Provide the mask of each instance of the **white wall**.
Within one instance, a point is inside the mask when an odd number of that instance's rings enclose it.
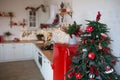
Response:
[[[29,20],[28,10],[25,10],[25,8],[29,6],[30,7],[37,7],[42,4],[44,4],[44,1],[42,0],[0,0],[0,11],[3,12],[13,12],[14,16],[15,15],[12,20],[16,22],[22,22],[24,18],[26,20],[27,26],[26,24],[25,28],[18,26],[12,26],[14,27],[10,28],[10,18],[8,17],[0,17],[0,34],[1,36],[4,32],[9,31],[13,34],[11,38],[8,38],[12,40],[14,37],[19,37],[20,35],[21,30],[28,29],[26,30],[30,29],[34,29],[35,28],[30,28],[28,24]],[[37,13],[38,13],[37,17],[37,21],[38,21],[36,29],[37,27],[38,29],[40,22],[45,22],[46,20],[47,17],[48,19],[48,14],[47,16],[45,15],[49,13],[44,13],[39,9]]]

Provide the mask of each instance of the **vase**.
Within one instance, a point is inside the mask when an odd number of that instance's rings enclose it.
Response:
[[[77,43],[77,40],[75,35],[74,34],[70,35],[73,37],[69,37],[69,44],[73,45]]]

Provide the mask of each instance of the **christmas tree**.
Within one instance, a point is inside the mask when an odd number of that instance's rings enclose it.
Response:
[[[110,42],[112,41],[108,34],[109,32],[109,28],[108,30],[107,25],[99,22],[101,15],[99,11],[98,13],[95,21],[86,20],[88,23],[86,29],[83,33],[81,37],[81,40],[79,46],[78,53],[79,54],[72,56],[72,63],[70,68],[67,74],[67,77],[71,80],[120,80],[120,75],[117,74],[114,68],[114,66],[118,60],[117,59],[112,52],[112,49],[110,47]]]

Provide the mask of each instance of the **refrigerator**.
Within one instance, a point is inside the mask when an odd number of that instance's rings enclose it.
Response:
[[[66,78],[66,74],[67,72],[70,68],[71,63],[71,59],[74,54],[77,54],[76,50],[77,52],[78,49],[78,44],[70,45],[68,44],[56,43],[54,44],[53,53],[53,66],[52,64],[53,70],[53,80],[68,80]]]

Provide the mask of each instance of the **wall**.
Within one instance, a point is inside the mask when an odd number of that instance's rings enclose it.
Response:
[[[3,12],[13,12],[14,16],[15,15],[12,20],[16,22],[18,22],[18,23],[23,21],[23,19],[25,19],[27,24],[25,27],[26,28],[24,28],[20,26],[12,26],[14,27],[10,28],[10,18],[8,17],[0,17],[0,35],[3,35],[4,32],[9,31],[13,34],[9,39],[11,39],[11,40],[15,37],[20,37],[20,34],[22,30],[28,30],[37,29],[39,26],[40,22],[46,22],[46,18],[47,19],[49,15],[48,16],[48,12],[46,13],[44,13],[39,9],[37,13],[37,27],[35,28],[30,28],[28,24],[29,20],[28,20],[29,18],[28,13],[29,11],[27,10],[26,12],[25,8],[29,6],[30,7],[37,7],[42,4],[44,4],[44,1],[42,0],[0,0],[0,11]]]

